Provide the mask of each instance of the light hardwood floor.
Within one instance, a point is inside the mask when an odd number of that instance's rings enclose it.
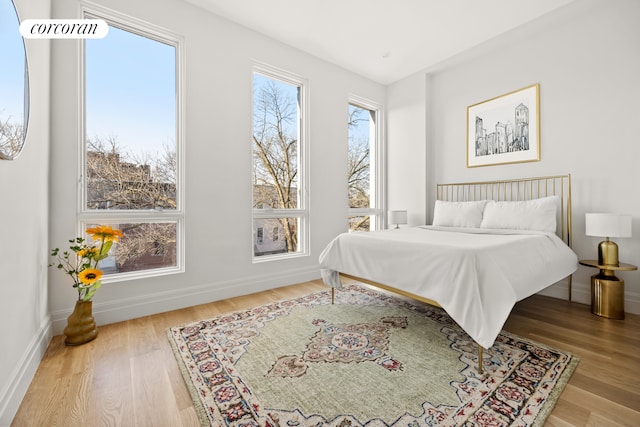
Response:
[[[166,336],[167,327],[216,316],[224,313],[306,294],[326,288],[319,280],[295,285],[100,327],[98,338],[92,342],[78,347],[66,347],[62,335],[53,338],[12,424],[17,426],[197,426],[198,422],[189,394],[179,371]],[[624,321],[604,319],[591,314],[589,306],[541,296],[534,296],[517,304],[505,326],[510,332],[569,351],[580,357],[581,361],[547,421],[545,426],[640,426],[640,316],[628,315]]]

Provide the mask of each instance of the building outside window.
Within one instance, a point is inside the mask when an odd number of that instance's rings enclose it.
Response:
[[[103,39],[88,39],[84,41],[84,141],[82,153],[81,202],[79,220],[81,229],[98,224],[108,224],[123,231],[125,237],[113,247],[109,258],[100,264],[106,274],[126,278],[164,274],[182,270],[182,237],[183,217],[181,152],[180,49],[179,39],[156,28],[145,28],[122,19],[86,11],[86,18],[101,18],[109,23],[109,34]]]
[[[254,237],[253,257],[254,261],[263,261],[307,254],[308,207],[306,185],[307,170],[305,85],[304,80],[299,77],[283,71],[260,65],[255,68],[253,76],[253,134],[252,138],[253,158],[252,172],[253,198],[253,231]],[[265,234],[264,230],[273,230]]]

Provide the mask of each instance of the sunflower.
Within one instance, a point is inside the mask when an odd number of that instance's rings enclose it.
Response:
[[[98,249],[94,247],[89,247],[78,251],[77,255],[82,258],[91,258],[96,254],[98,253]]]
[[[119,242],[119,238],[123,237],[123,233],[121,230],[117,229],[114,230],[111,226],[104,226],[100,225],[95,227],[87,228],[86,232],[93,237],[93,240],[99,240]]]
[[[91,285],[100,279],[103,274],[101,270],[97,269],[88,268],[88,269],[83,270],[78,274],[78,278],[83,284],[87,285]]]

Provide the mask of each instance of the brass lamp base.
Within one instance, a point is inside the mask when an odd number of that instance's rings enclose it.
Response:
[[[618,247],[616,243],[612,241],[607,237],[605,241],[600,242],[598,246],[598,262],[600,265],[604,265],[619,266]]]
[[[617,319],[625,319],[624,304],[624,281],[614,275],[612,271],[607,275],[608,270],[605,270],[595,275],[591,276],[591,310],[593,314],[606,318]]]

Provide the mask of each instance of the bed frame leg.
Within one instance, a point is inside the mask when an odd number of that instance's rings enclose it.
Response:
[[[333,306],[335,299],[335,288],[332,287],[331,290],[331,303]]]
[[[483,373],[483,348],[482,346],[478,344],[478,369],[477,367],[478,374],[482,375]]]

